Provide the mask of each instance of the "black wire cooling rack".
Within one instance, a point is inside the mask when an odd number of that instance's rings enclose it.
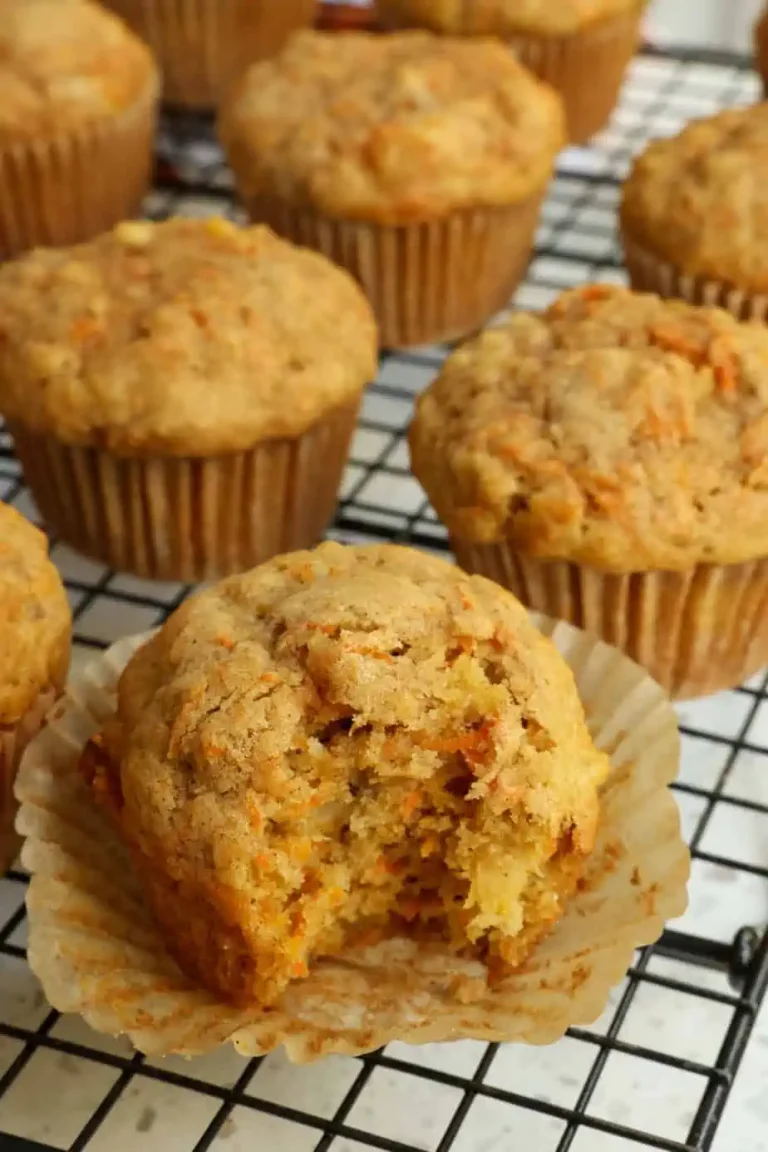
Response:
[[[25,964],[25,876],[16,870],[0,883],[0,1148],[114,1152],[366,1152],[627,1152],[648,1148],[677,1152],[757,1152],[768,1147],[768,1120],[759,1083],[740,1093],[754,1052],[768,1044],[768,1018],[752,1033],[768,982],[768,939],[759,929],[768,919],[768,696],[765,675],[739,690],[680,708],[684,754],[676,791],[694,857],[690,911],[656,946],[641,953],[594,1028],[574,1030],[559,1044],[544,1050],[466,1042],[415,1049],[396,1044],[364,1059],[333,1058],[306,1069],[292,1069],[280,1054],[249,1062],[227,1050],[202,1060],[151,1062],[49,1009]],[[515,305],[540,308],[562,289],[590,279],[623,280],[613,224],[619,185],[631,157],[651,137],[671,133],[691,117],[755,99],[757,88],[746,61],[720,55],[645,54],[636,60],[613,124],[591,148],[565,152],[546,207],[530,272]],[[404,437],[414,397],[435,374],[446,349],[429,348],[382,356],[379,377],[367,395],[333,534],[345,540],[394,539],[437,551],[447,550],[446,535],[409,472]],[[124,635],[158,624],[189,592],[181,585],[153,584],[110,572],[54,543],[53,554],[68,586],[76,622],[76,660]],[[235,213],[229,177],[204,120],[167,120],[160,136],[156,189],[147,202],[147,215]],[[7,438],[0,435],[0,495],[36,518]],[[745,1052],[744,1073],[733,1088]]]

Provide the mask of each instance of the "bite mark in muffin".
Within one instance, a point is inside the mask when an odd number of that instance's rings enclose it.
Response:
[[[83,756],[83,769],[95,795],[105,799],[127,843],[168,946],[189,976],[235,1002],[269,1004],[317,961],[400,934],[483,960],[497,979],[520,963],[559,916],[593,845],[598,817],[598,790],[609,764],[592,746],[569,670],[510,594],[436,560],[397,548],[346,549],[330,543],[313,552],[285,556],[194,598],[132,660],[121,680],[117,718]]]

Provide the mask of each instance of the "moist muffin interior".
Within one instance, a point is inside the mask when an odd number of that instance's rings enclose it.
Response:
[[[87,753],[83,764],[90,784],[110,805],[129,844],[171,948],[187,971],[236,1001],[269,1003],[316,959],[397,934],[434,941],[486,962],[495,976],[518,964],[560,912],[595,838],[598,787],[608,763],[591,745],[569,671],[512,597],[485,581],[401,549],[347,550],[331,545],[271,563],[194,600],[135,658],[122,679],[118,720]]]

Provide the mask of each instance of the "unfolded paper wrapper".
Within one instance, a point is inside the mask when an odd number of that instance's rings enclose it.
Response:
[[[119,642],[75,679],[47,726],[27,750],[17,781],[18,831],[26,837],[22,860],[32,875],[28,893],[29,961],[52,1005],[62,1012],[80,1013],[98,1032],[127,1035],[146,1054],[203,1054],[230,1040],[244,1056],[260,1055],[283,1043],[291,1059],[302,1063],[332,1052],[358,1055],[397,1039],[416,1044],[466,1038],[546,1044],[558,1040],[570,1026],[591,1024],[603,1011],[610,991],[629,967],[635,949],[658,939],[665,921],[684,912],[690,857],[681,837],[677,807],[668,786],[678,771],[679,743],[675,716],[661,689],[627,658],[569,626],[533,618],[551,636],[573,670],[595,742],[609,753],[613,769],[603,793],[601,830],[580,891],[571,899],[561,920],[522,968],[491,989],[483,965],[401,939],[318,962],[305,980],[295,982],[272,1009],[239,1010],[192,984],[169,956],[144,902],[128,856],[106,815],[94,804],[77,767],[84,743],[114,710],[116,682],[129,657],[148,637],[135,637]]]

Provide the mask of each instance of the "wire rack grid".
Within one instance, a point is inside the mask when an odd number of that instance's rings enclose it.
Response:
[[[543,1050],[467,1042],[413,1049],[397,1044],[363,1059],[333,1058],[305,1069],[291,1068],[279,1053],[249,1063],[228,1050],[203,1060],[152,1062],[48,1008],[25,963],[25,875],[17,870],[0,882],[0,1150],[61,1149],[94,1152],[356,1152],[631,1152],[649,1148],[675,1152],[755,1152],[768,1147],[768,1114],[762,1127],[754,1120],[760,1089],[732,1090],[743,1057],[760,1080],[749,1043],[768,982],[768,938],[743,926],[768,923],[768,677],[762,676],[734,692],[680,708],[684,752],[676,792],[694,859],[689,912],[656,946],[641,952],[599,1022]],[[563,288],[591,279],[623,280],[613,221],[619,186],[631,157],[651,137],[669,134],[691,117],[755,99],[756,85],[745,61],[712,55],[703,60],[646,53],[636,60],[612,125],[590,149],[566,151],[546,204],[534,259],[514,305],[539,309]],[[437,347],[383,356],[378,378],[366,398],[333,534],[344,540],[394,539],[439,552],[447,550],[446,535],[409,472],[404,436],[415,396],[429,382],[446,353]],[[53,542],[53,555],[65,579],[75,616],[77,662],[122,635],[155,626],[190,590],[174,584],[153,584],[107,571]],[[147,215],[235,213],[228,174],[203,120],[167,121],[160,139],[157,185],[147,204]],[[37,518],[7,437],[0,435],[0,496]],[[768,1019],[764,1014],[754,1035],[768,1043]]]

